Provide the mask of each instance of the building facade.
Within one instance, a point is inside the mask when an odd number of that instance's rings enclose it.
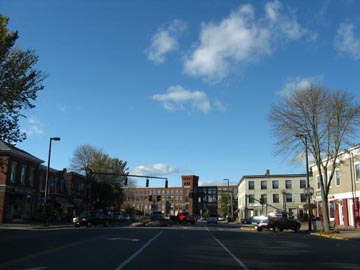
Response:
[[[46,183],[47,167],[42,165],[43,161],[36,157],[10,144],[0,141],[0,223],[12,222],[41,221],[45,221],[45,217],[49,220],[61,222],[69,222],[75,214],[73,209],[81,209],[80,204],[83,204],[84,184],[86,180],[85,176],[72,173],[67,173],[66,169],[62,170],[49,169],[48,186]],[[47,185],[47,201],[45,205],[45,191]]]
[[[166,216],[175,215],[184,210],[188,212],[192,215],[215,214],[221,214],[219,210],[221,198],[221,194],[228,192],[233,192],[234,202],[237,192],[237,186],[199,186],[199,176],[193,175],[182,176],[182,185],[179,187],[173,187],[165,188],[161,187],[155,188],[127,188],[125,203],[132,207],[137,211],[149,216],[154,211],[162,212]]]
[[[340,153],[336,164],[336,168],[331,183],[329,191],[328,199],[330,222],[336,227],[340,226],[347,227],[353,227],[358,228],[360,225],[359,200],[360,194],[360,145],[357,145],[349,149]],[[315,193],[315,201],[316,207],[314,212],[316,216],[322,217],[322,209],[321,211],[322,202],[320,190],[320,175],[316,166],[312,163],[311,167],[313,174],[312,186],[313,186]],[[330,175],[331,169],[329,165],[328,170],[329,177]]]
[[[265,175],[255,175],[243,176],[238,183],[238,206],[239,216],[241,219],[250,217],[256,215],[266,215],[273,212],[278,212],[278,211],[290,213],[299,219],[303,218],[306,213],[304,206],[307,202],[306,192],[305,190],[307,186],[306,179],[306,174],[283,174],[271,175],[268,169]]]

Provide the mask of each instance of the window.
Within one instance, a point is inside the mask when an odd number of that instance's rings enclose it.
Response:
[[[25,184],[26,171],[26,167],[27,166],[23,165],[21,167],[21,176],[20,181],[21,179],[21,184],[25,185],[23,184]]]
[[[291,189],[292,187],[292,180],[285,180],[285,185],[286,189]]]
[[[300,188],[306,188],[306,180],[300,180]]]
[[[255,202],[254,197],[254,195],[252,194],[250,195],[248,195],[249,201],[249,203],[254,203]]]
[[[32,166],[30,169],[30,173],[29,178],[30,186],[34,186],[34,176],[35,170]]]
[[[249,181],[248,184],[248,188],[249,190],[253,190],[254,188],[254,181]]]
[[[279,203],[279,194],[273,194],[273,203]]]
[[[279,181],[277,180],[273,180],[272,183],[272,188],[274,189],[278,189],[279,187]]]
[[[336,186],[340,186],[341,181],[340,180],[340,170],[336,170],[335,173],[335,178]]]
[[[355,179],[356,181],[360,181],[360,164],[355,164],[354,169],[355,167]]]
[[[321,186],[320,182],[321,180],[320,179],[320,175],[318,175],[317,178],[317,190],[320,190]]]
[[[330,218],[333,218],[331,219],[335,218],[335,205],[334,201],[329,201],[329,214]]]
[[[11,165],[10,181],[10,182],[15,183],[16,178],[16,174],[17,164],[16,162],[12,162]]]
[[[286,193],[285,197],[286,195],[286,202],[292,202],[292,194],[288,193]]]
[[[306,202],[307,200],[306,201],[307,197],[306,194],[300,194],[300,201],[302,202]]]
[[[266,180],[262,180],[261,183],[261,189],[263,190],[267,189],[267,181]]]

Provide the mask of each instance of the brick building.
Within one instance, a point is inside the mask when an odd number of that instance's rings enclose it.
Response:
[[[44,202],[46,181],[47,167],[43,165],[44,161],[10,144],[0,141],[0,223],[13,222],[39,221],[44,220],[45,207]],[[50,220],[63,221],[69,221],[74,214],[74,208],[80,209],[83,203],[84,185],[86,180],[85,176],[73,173],[67,173],[66,169],[62,170],[56,170],[49,167],[48,197],[47,207],[48,205],[47,215]]]
[[[228,186],[223,186],[219,187],[215,186],[199,186],[199,177],[195,175],[186,175],[182,177],[182,185],[179,187],[173,187],[165,188],[161,187],[155,188],[128,188],[126,194],[125,203],[143,213],[150,215],[152,211],[161,211],[165,216],[174,215],[183,210],[187,211],[191,214],[201,215],[207,210],[211,213],[220,214],[218,210],[222,192],[228,190]],[[236,186],[230,186],[230,191],[234,191],[233,195],[236,196],[237,192]],[[151,196],[151,200],[149,200],[149,196]]]

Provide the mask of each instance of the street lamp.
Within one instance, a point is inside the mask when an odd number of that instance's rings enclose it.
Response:
[[[310,207],[311,199],[311,191],[309,179],[308,159],[308,146],[307,135],[305,134],[296,134],[296,137],[299,138],[304,139],[303,141],[305,146],[305,150],[306,166],[306,171],[307,189],[307,194],[308,212],[308,229],[310,233],[311,231],[311,205]]]
[[[45,185],[44,203],[45,213],[45,222],[47,222],[47,203],[48,187],[49,175],[50,165],[51,151],[52,141],[60,141],[60,137],[51,137],[50,140],[49,144],[48,161],[46,174]]]
[[[232,192],[230,192],[229,185],[229,179],[224,179],[224,181],[227,181],[228,185],[228,192],[230,195],[230,207],[231,205],[230,210],[230,217],[232,221],[233,218],[233,207],[232,196]]]

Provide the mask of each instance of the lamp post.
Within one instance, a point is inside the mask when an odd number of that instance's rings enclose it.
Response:
[[[224,179],[224,181],[227,181],[228,185],[228,192],[230,196],[230,217],[232,221],[233,215],[233,209],[232,196],[232,192],[230,192],[229,185],[229,179]]]
[[[60,141],[60,137],[51,137],[49,143],[48,161],[46,174],[45,185],[44,202],[44,206],[45,222],[47,222],[47,205],[48,187],[49,175],[50,165],[51,151],[52,141]]]
[[[306,166],[306,172],[307,190],[307,194],[308,212],[308,231],[311,232],[311,206],[310,208],[311,200],[311,191],[309,179],[309,175],[308,160],[308,146],[307,135],[305,134],[296,134],[296,137],[299,138],[304,139],[305,150]]]

